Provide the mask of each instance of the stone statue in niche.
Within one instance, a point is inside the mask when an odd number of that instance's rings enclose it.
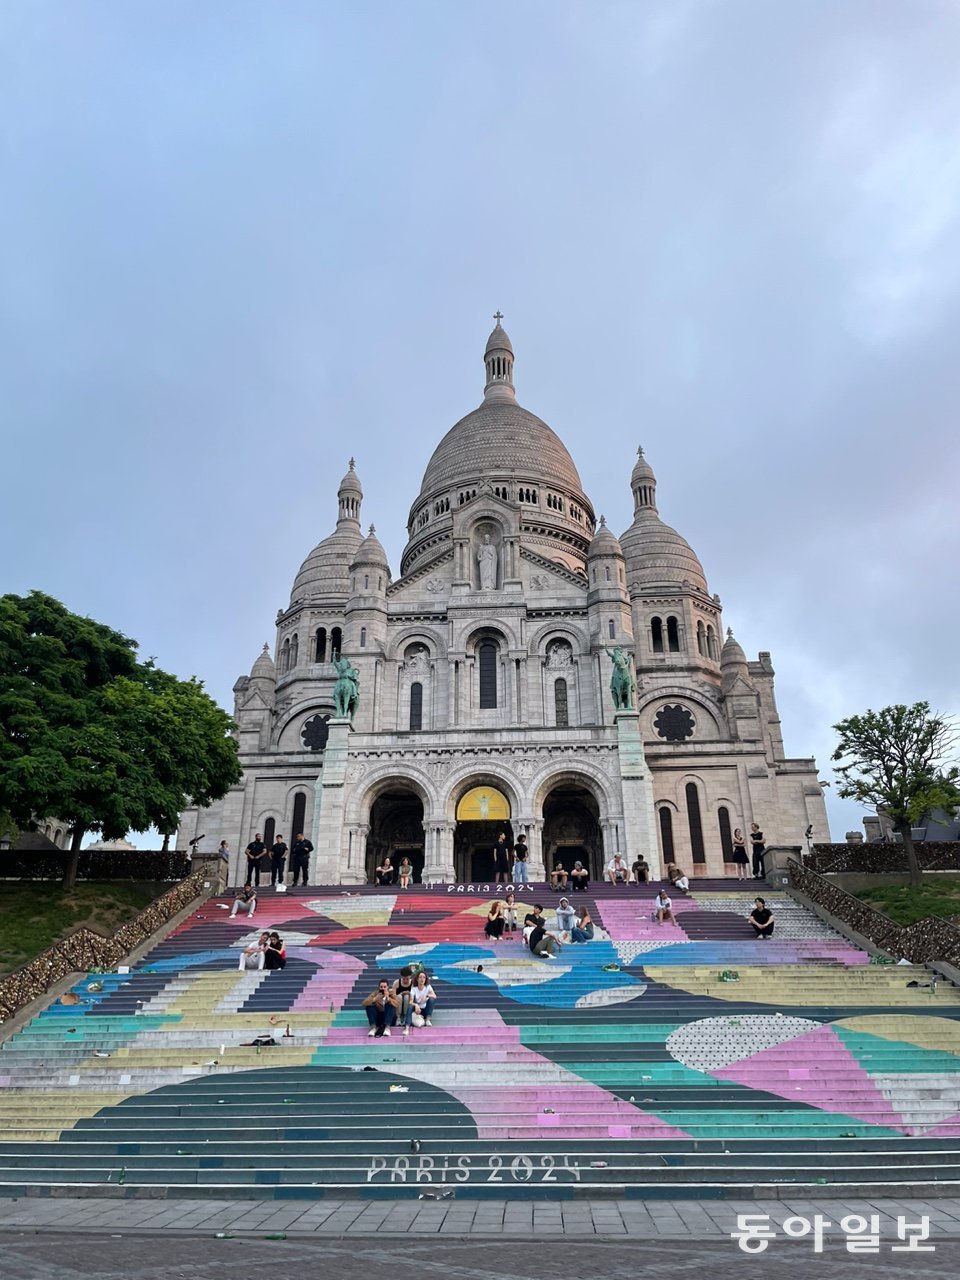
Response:
[[[485,534],[477,555],[477,559],[479,567],[480,587],[481,591],[495,591],[497,587],[497,567],[498,559],[496,547],[492,544],[490,534]]]
[[[568,671],[573,667],[572,648],[566,641],[555,641],[548,649],[546,665],[548,671],[555,672]]]
[[[405,670],[410,677],[423,675],[429,673],[429,657],[427,649],[421,646],[407,657],[405,664]]]

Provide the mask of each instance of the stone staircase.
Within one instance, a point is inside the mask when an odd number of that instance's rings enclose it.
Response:
[[[228,919],[227,899],[210,899],[129,973],[78,982],[79,1005],[54,1004],[3,1043],[0,1055],[0,1193],[309,1198],[327,1195],[553,1197],[606,1194],[649,1197],[779,1195],[783,1190],[841,1185],[849,1194],[955,1194],[960,1183],[960,992],[917,967],[878,966],[787,896],[766,893],[778,925],[772,940],[756,941],[745,921],[757,886],[700,880],[690,897],[675,902],[676,926],[652,920],[653,886],[596,886],[584,895],[603,936],[546,961],[530,956],[517,933],[494,945],[482,936],[489,893],[436,889],[314,889],[263,897],[254,920]],[[414,959],[425,963],[439,997],[433,1026],[370,1040],[361,1001],[378,981]],[[267,927],[285,938],[289,961],[282,972],[238,972],[240,948]],[[536,885],[520,899],[553,907],[557,898]]]

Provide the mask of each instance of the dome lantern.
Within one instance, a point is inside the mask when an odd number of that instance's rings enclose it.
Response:
[[[500,399],[515,399],[515,390],[512,376],[514,357],[512,345],[506,332],[501,325],[502,313],[495,313],[495,327],[488,338],[484,355],[486,378],[484,393],[485,400]]]
[[[362,487],[355,470],[355,459],[350,457],[348,469],[341,482],[338,491],[338,522],[349,521],[355,523],[359,530],[360,518],[360,510],[363,494]]]

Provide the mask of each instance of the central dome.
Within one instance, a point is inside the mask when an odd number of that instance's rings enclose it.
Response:
[[[578,493],[582,490],[581,481],[572,458],[559,438],[546,423],[511,399],[495,399],[486,401],[457,422],[440,441],[426,468],[421,487],[421,497],[491,473],[505,472],[518,479],[536,481]]]

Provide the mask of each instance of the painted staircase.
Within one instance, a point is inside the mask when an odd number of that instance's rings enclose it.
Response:
[[[3,1044],[0,1054],[0,1193],[248,1197],[394,1196],[555,1197],[603,1193],[648,1197],[777,1195],[784,1189],[839,1186],[851,1194],[956,1194],[960,1178],[960,992],[920,968],[878,965],[785,895],[766,893],[777,922],[774,938],[757,941],[746,923],[756,885],[702,880],[675,905],[676,924],[657,925],[651,915],[656,886],[594,886],[583,895],[600,929],[593,943],[566,946],[555,960],[533,958],[517,933],[493,944],[482,935],[490,888],[322,889],[263,895],[253,921],[228,916],[229,899],[210,899],[128,974],[85,979],[73,988],[81,1004],[53,1004]],[[377,982],[415,959],[425,964],[439,997],[433,1026],[370,1040],[361,1001]],[[239,972],[241,947],[267,927],[284,936],[289,962],[281,972]],[[554,908],[557,897],[542,885],[524,889],[519,901]]]

